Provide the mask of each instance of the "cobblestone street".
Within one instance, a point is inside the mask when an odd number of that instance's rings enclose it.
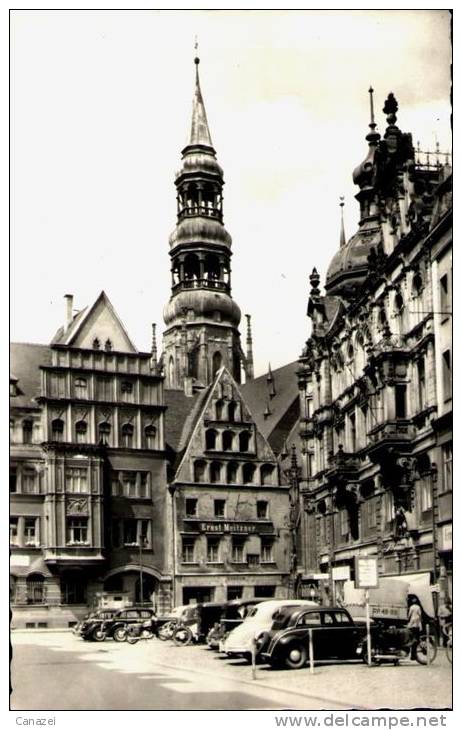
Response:
[[[387,666],[368,667],[362,663],[324,664],[315,666],[315,674],[311,675],[308,667],[298,671],[274,670],[264,665],[256,667],[256,680],[252,679],[251,667],[242,660],[230,660],[202,646],[179,647],[153,639],[132,646],[108,640],[103,643],[88,643],[68,632],[29,632],[12,633],[13,656],[11,678],[12,685],[11,708],[15,710],[33,709],[38,710],[107,710],[130,709],[158,710],[225,709],[233,710],[286,708],[312,710],[381,709],[385,708],[408,709],[416,708],[449,709],[452,704],[451,668],[442,650],[430,668],[405,661],[399,667]]]

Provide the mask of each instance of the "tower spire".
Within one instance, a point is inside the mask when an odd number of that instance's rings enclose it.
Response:
[[[345,244],[346,240],[345,236],[344,219],[343,211],[344,205],[344,196],[340,196],[340,207],[341,213],[340,234],[340,247],[342,248]]]
[[[191,129],[189,145],[204,145],[209,147],[213,147],[206,114],[205,107],[200,87],[199,70],[200,59],[196,54],[194,61],[196,71],[195,84],[195,88],[193,100]],[[194,47],[197,52],[197,39]]]
[[[254,376],[253,349],[253,344],[251,326],[251,315],[246,313],[247,325],[246,348],[247,352],[246,355],[247,359],[246,370],[246,379],[251,380]]]

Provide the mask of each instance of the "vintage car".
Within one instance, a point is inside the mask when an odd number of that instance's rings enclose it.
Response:
[[[285,606],[312,607],[319,606],[315,602],[301,599],[281,599],[277,600],[271,599],[263,602],[251,608],[242,624],[230,632],[224,641],[220,642],[220,650],[231,657],[240,656],[250,659],[253,651],[259,652],[266,641],[267,634],[270,630],[275,616],[280,609]]]
[[[256,605],[270,599],[258,598],[251,598],[247,599],[236,599],[229,601],[223,605],[219,618],[210,629],[207,634],[206,640],[208,645],[211,649],[218,649],[220,644],[230,632],[242,624],[251,609]]]
[[[84,640],[102,640],[100,637],[100,632],[101,626],[105,620],[109,620],[117,613],[119,609],[103,608],[90,613],[80,622],[74,626],[72,630],[74,634],[81,636]]]
[[[156,630],[156,616],[153,609],[144,607],[131,606],[118,611],[111,617],[102,623],[98,640],[103,640],[111,636],[115,641],[123,642],[126,638],[126,627],[131,624],[138,623],[143,623],[150,620],[154,631]]]
[[[297,607],[289,606],[280,609],[274,617],[273,625],[268,635],[265,647],[261,653],[261,659],[276,667],[285,667],[291,669],[298,669],[303,667],[309,659],[309,643],[310,629],[312,629],[313,647],[313,656],[315,660],[324,659],[361,659],[361,650],[366,634],[366,625],[364,621],[355,622],[347,610],[339,607]]]

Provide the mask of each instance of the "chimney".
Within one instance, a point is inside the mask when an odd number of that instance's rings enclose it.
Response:
[[[72,322],[73,318],[73,294],[65,294],[64,297],[66,301],[66,307],[65,318],[64,331],[66,332],[70,326]]]

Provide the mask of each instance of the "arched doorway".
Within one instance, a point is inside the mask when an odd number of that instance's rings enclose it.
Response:
[[[145,565],[137,566],[132,564],[110,572],[106,577],[104,581],[104,591],[108,593],[117,593],[122,598],[132,604],[137,604],[141,603],[152,605],[158,603],[157,597],[159,586],[159,581],[153,569]],[[139,582],[142,575],[142,584]]]

